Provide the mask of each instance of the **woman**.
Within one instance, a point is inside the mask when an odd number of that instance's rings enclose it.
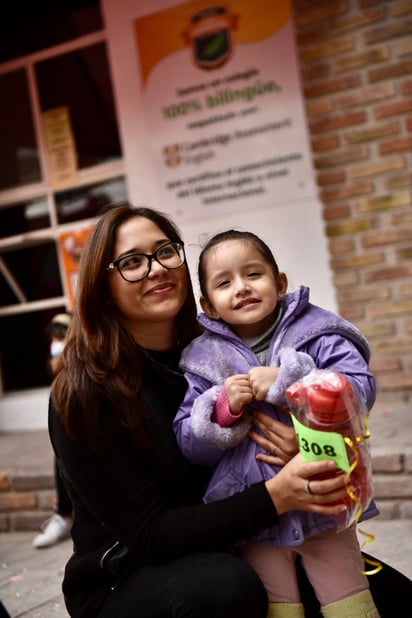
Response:
[[[74,506],[73,538],[74,552],[65,568],[63,590],[69,615],[78,618],[181,617],[192,618],[235,616],[243,618],[265,618],[267,606],[266,592],[252,569],[230,553],[231,544],[277,522],[277,516],[293,508],[328,514],[338,513],[341,507],[326,504],[346,495],[343,476],[311,482],[312,496],[305,491],[309,477],[333,469],[333,462],[302,463],[299,455],[293,457],[275,477],[219,502],[203,505],[202,500],[208,472],[186,463],[175,440],[171,422],[185,394],[186,382],[177,370],[180,351],[196,334],[196,309],[179,230],[158,211],[126,205],[109,206],[93,229],[83,250],[76,291],[77,301],[59,371],[52,386],[48,431]]]

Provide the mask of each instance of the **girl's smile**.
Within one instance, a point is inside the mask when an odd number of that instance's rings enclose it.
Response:
[[[205,270],[206,278],[207,298],[201,298],[201,305],[206,314],[213,319],[221,319],[229,324],[234,332],[241,337],[247,337],[256,336],[266,331],[273,321],[275,311],[279,298],[279,293],[284,291],[284,280],[280,277],[278,281],[272,267],[253,244],[247,240],[229,239],[215,246],[208,252]]]

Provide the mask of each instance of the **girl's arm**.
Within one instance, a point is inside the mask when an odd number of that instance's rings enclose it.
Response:
[[[213,386],[206,380],[196,375],[194,380],[188,371],[185,375],[188,386],[185,397],[173,421],[173,427],[179,447],[186,458],[192,463],[209,466],[216,465],[223,453],[222,447],[211,446],[210,441],[206,441],[204,436],[212,422],[213,409],[222,386]],[[194,433],[192,415],[195,407],[198,430],[199,438]]]

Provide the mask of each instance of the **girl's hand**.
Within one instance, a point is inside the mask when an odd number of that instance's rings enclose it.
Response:
[[[225,380],[224,385],[225,392],[227,397],[231,412],[234,414],[240,414],[242,411],[244,406],[250,403],[253,399],[253,395],[247,374],[237,374],[231,376]]]
[[[348,496],[345,488],[346,478],[344,473],[338,470],[334,461],[326,460],[304,463],[299,453],[284,466],[277,474],[265,483],[278,515],[294,509],[324,514],[335,515],[346,510],[344,504],[329,504]],[[335,475],[331,478],[323,479],[314,479],[313,477],[319,474]]]
[[[249,380],[255,401],[260,401],[264,400],[272,384],[276,381],[279,371],[279,367],[258,366],[249,370],[248,374]]]
[[[299,451],[298,444],[294,428],[272,418],[268,415],[259,411],[254,411],[251,417],[252,424],[264,434],[263,436],[252,428],[248,434],[250,438],[267,451],[267,454],[261,453],[256,456],[256,458],[270,464],[280,465],[282,466],[293,458]]]

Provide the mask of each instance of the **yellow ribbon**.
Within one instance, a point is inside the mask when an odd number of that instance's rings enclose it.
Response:
[[[345,444],[352,450],[354,456],[354,460],[346,474],[348,482],[351,474],[358,464],[359,459],[357,450],[351,438],[343,436]],[[358,525],[360,517],[363,511],[361,503],[359,499],[352,491],[350,487],[346,487],[347,494],[358,506],[358,507],[355,517],[355,525]],[[381,563],[364,557],[364,561],[368,564],[375,567],[374,569],[366,571],[362,571],[363,574],[368,575],[376,574],[383,568]],[[354,439],[356,443],[366,440],[370,437],[370,433],[367,422],[370,414],[366,414],[364,424],[365,434],[361,436],[356,436]],[[366,537],[367,537],[363,542],[360,547],[361,550],[369,543],[375,539],[374,535],[358,528],[359,533]]]

